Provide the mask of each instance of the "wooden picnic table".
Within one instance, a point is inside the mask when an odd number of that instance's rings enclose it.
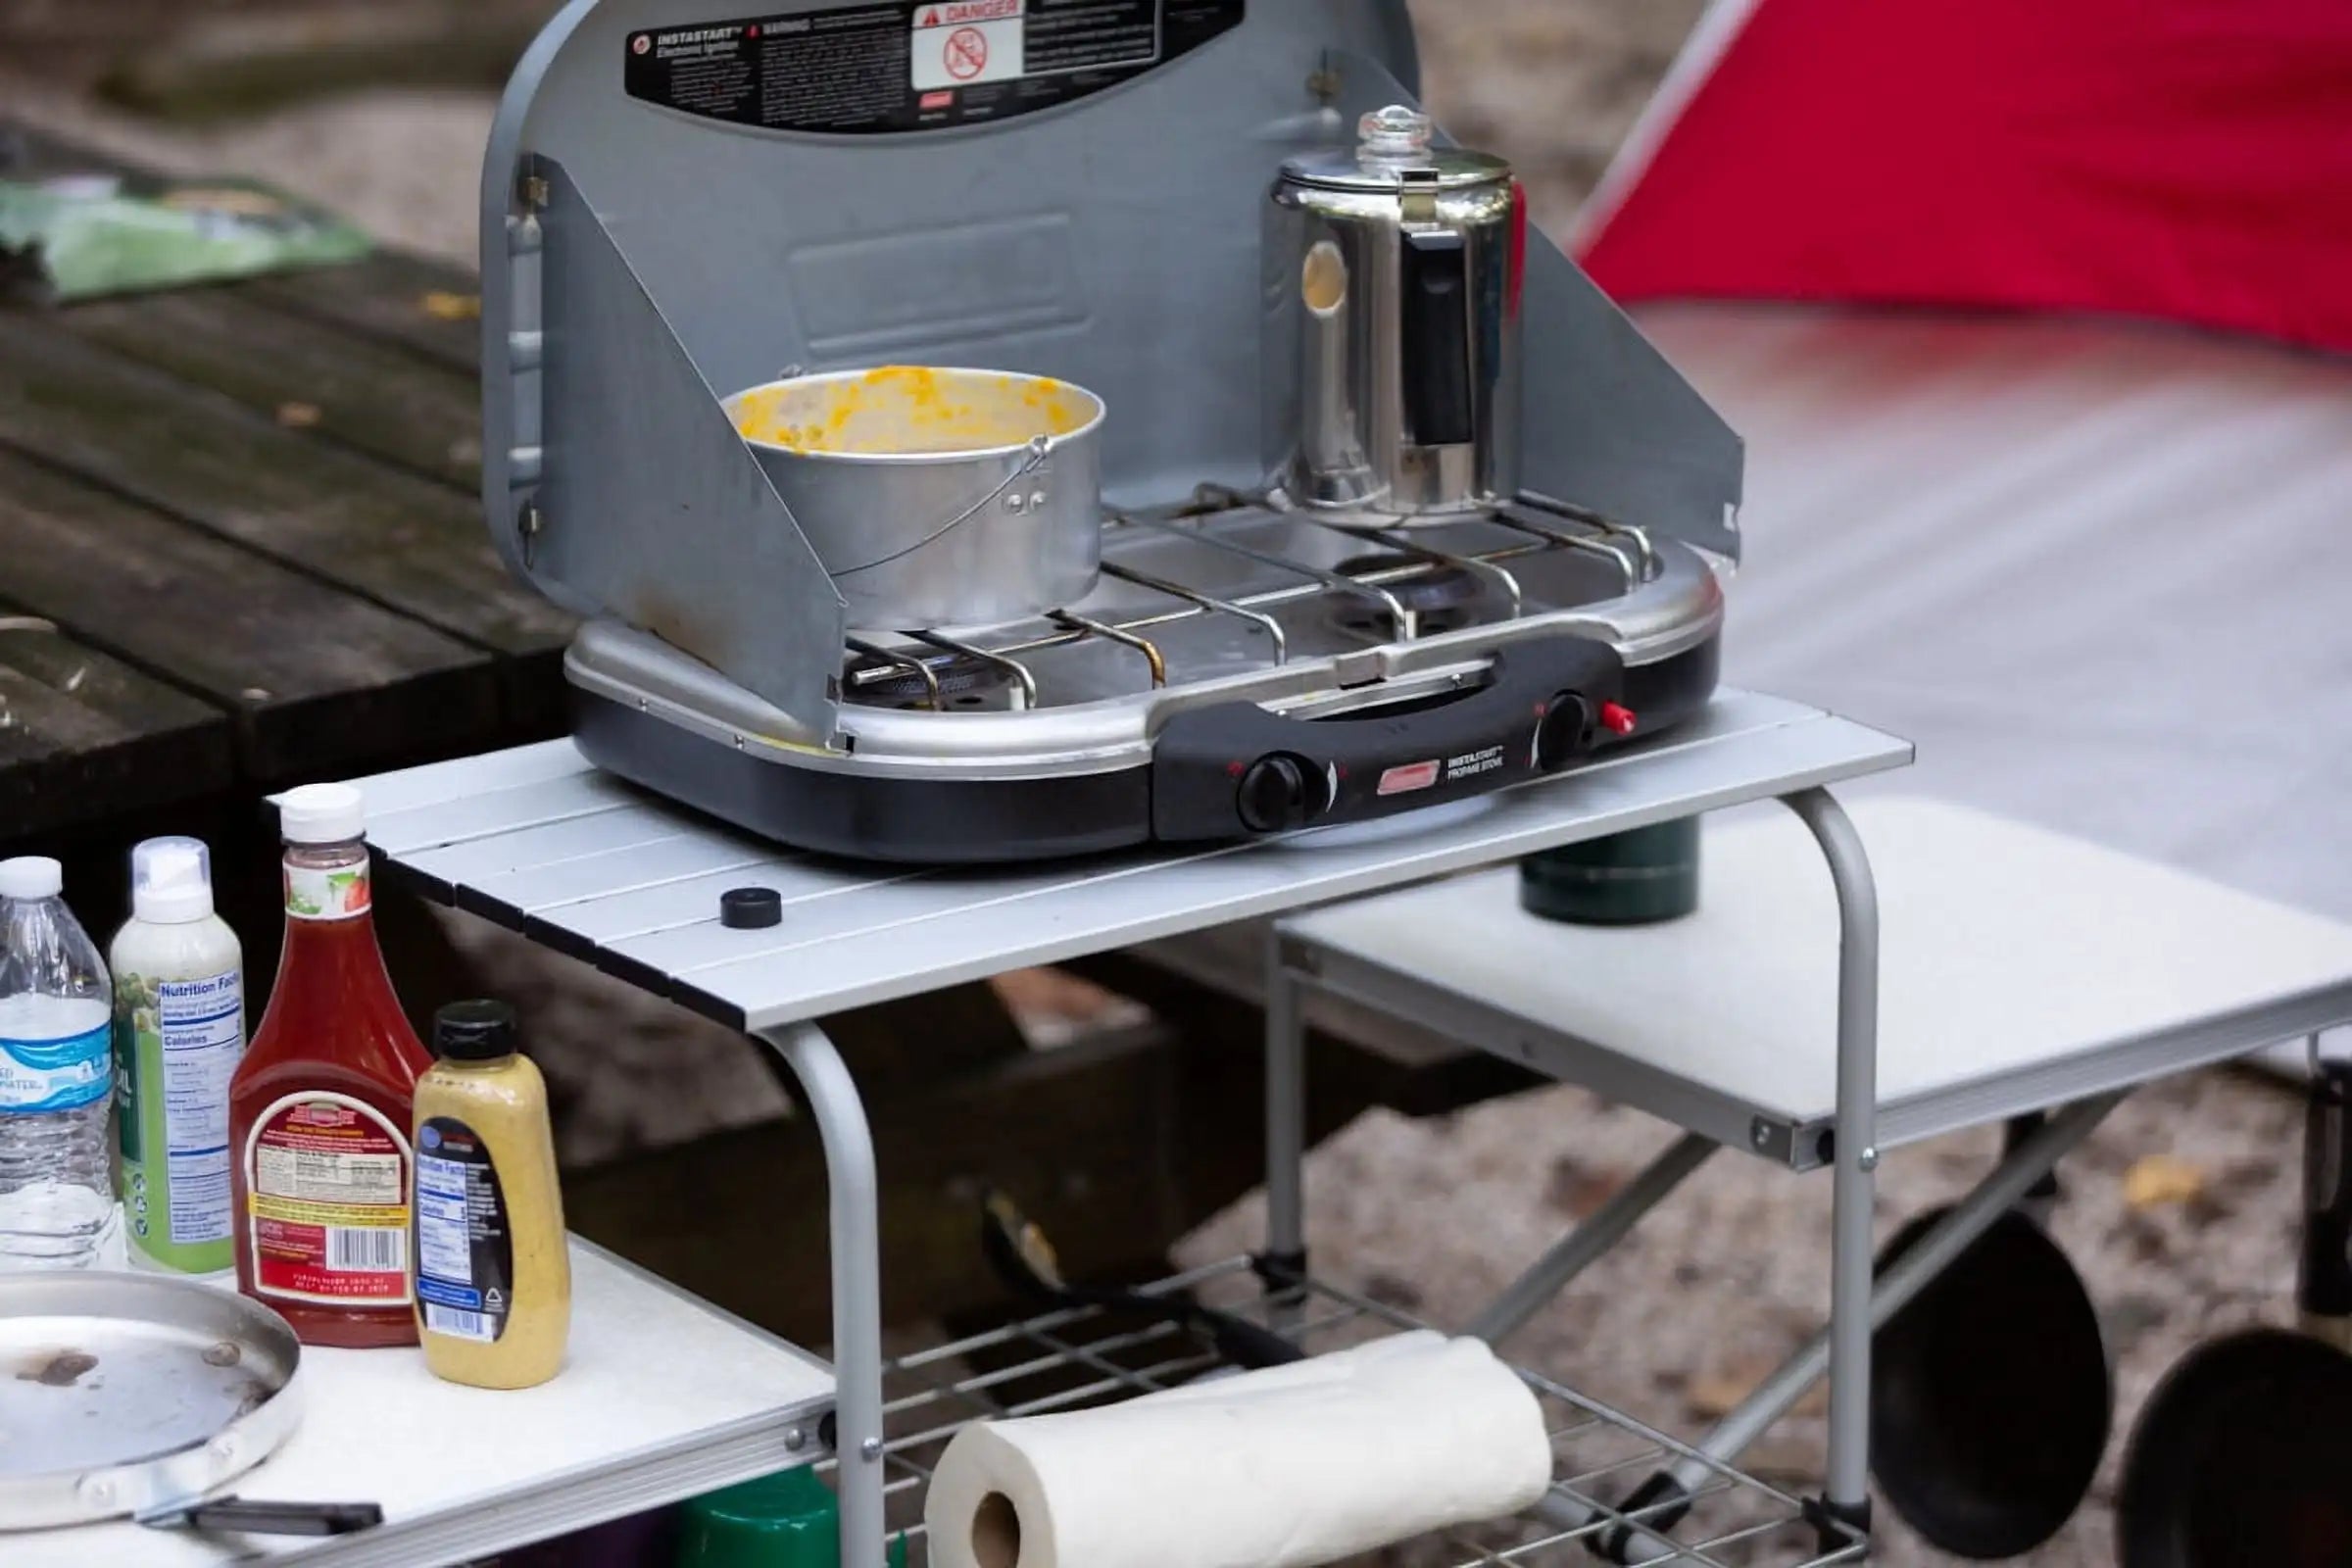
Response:
[[[566,616],[505,572],[479,519],[473,280],[459,269],[381,252],[359,264],[43,310],[0,309],[0,614],[11,617],[0,637],[0,853],[59,837],[95,838],[122,820],[209,815],[220,802],[309,779],[558,733]],[[0,133],[1,178],[107,169],[105,161],[30,132]]]

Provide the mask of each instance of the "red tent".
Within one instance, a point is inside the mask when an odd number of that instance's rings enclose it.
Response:
[[[2109,312],[2192,322],[2352,352],[2352,4],[2345,0],[1719,0],[1586,217],[1579,252],[1597,281],[1618,298],[1732,296]]]

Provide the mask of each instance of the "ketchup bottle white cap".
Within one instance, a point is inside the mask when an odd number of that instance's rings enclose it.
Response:
[[[359,839],[365,835],[365,809],[362,792],[351,784],[331,783],[299,786],[278,796],[282,839],[296,844],[327,844]]]

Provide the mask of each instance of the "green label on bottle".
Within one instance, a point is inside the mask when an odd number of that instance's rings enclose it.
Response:
[[[117,978],[116,1055],[119,1077],[117,1109],[124,1220],[130,1244],[142,1255],[169,1268],[196,1274],[233,1266],[228,1113],[229,1086],[245,1045],[240,974],[233,971],[198,979],[157,981],[127,973]]]

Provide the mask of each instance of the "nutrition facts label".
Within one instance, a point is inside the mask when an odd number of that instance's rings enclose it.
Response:
[[[505,1333],[514,1297],[514,1250],[504,1186],[481,1137],[467,1123],[450,1117],[433,1117],[420,1129],[416,1165],[416,1292],[429,1329],[481,1343],[494,1343]]]
[[[900,132],[1004,120],[1088,96],[1179,58],[1241,24],[1248,0],[893,0],[641,31],[627,35],[624,88],[634,98],[689,115],[776,129],[843,133]]]
[[[156,983],[162,1054],[165,1152],[169,1175],[168,1236],[174,1245],[190,1245],[226,1240],[231,1234],[230,1166],[223,1110],[243,1048],[241,975],[234,971],[203,979]]]

